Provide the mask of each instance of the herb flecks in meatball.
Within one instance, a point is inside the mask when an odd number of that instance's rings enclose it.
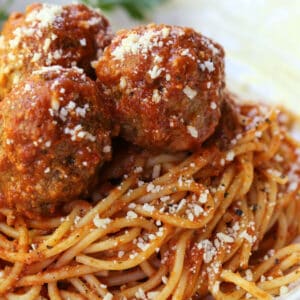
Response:
[[[4,25],[0,42],[0,100],[10,91],[13,85],[18,83],[19,81],[26,73],[42,66],[60,65],[65,67],[78,66],[84,69],[88,75],[93,75],[93,70],[90,63],[97,58],[104,48],[110,41],[111,37],[109,24],[105,17],[97,11],[80,4],[73,4],[62,6],[47,4],[33,4],[27,8],[25,14],[17,13],[12,14],[8,20]]]
[[[53,213],[57,205],[64,201],[70,201],[86,194],[91,186],[98,170],[104,162],[110,159],[111,151],[109,116],[101,102],[101,98],[96,83],[88,78],[81,69],[75,68],[67,69],[57,66],[43,68],[33,72],[33,74],[13,89],[3,100],[0,105],[0,204],[14,209],[18,212],[30,217]]]
[[[113,40],[110,46],[105,49],[104,54],[95,65],[99,84],[109,100],[116,120],[120,124],[121,136],[132,143],[146,148],[170,151],[192,150],[196,148],[214,132],[220,117],[220,108],[224,86],[224,52],[221,46],[191,29],[176,26],[152,25],[141,26],[131,30],[120,31]]]

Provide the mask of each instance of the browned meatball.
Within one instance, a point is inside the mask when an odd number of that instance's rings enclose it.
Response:
[[[73,68],[67,69],[57,66],[52,66],[36,71],[27,79],[21,82],[3,100],[0,105],[0,206],[7,206],[28,216],[43,215],[53,212],[57,204],[86,194],[99,168],[111,155],[111,145],[108,115],[102,102],[96,83],[88,78],[81,69]]]
[[[106,49],[96,65],[96,73],[101,87],[106,95],[110,99],[115,118],[120,123],[121,135],[127,140],[146,148],[172,151],[189,150],[199,147],[204,140],[212,134],[220,118],[220,107],[224,85],[224,52],[221,46],[191,29],[176,26],[156,25],[152,24],[133,29],[120,31]]]
[[[237,135],[242,132],[242,126],[240,118],[240,111],[239,113],[240,108],[238,104],[240,102],[238,98],[233,94],[228,91],[224,92],[224,98],[221,107],[221,117],[218,125],[214,133],[207,141],[207,145],[217,145],[218,148],[222,150],[228,150]]]
[[[12,14],[4,26],[2,34],[0,38],[0,100],[11,90],[12,86],[18,82],[23,75],[41,66],[60,65],[65,67],[78,66],[84,69],[88,75],[92,75],[91,61],[95,60],[97,56],[110,41],[111,36],[109,24],[106,18],[102,16],[99,12],[80,4],[74,4],[63,6],[44,4],[33,4],[27,8],[25,14],[17,13]]]

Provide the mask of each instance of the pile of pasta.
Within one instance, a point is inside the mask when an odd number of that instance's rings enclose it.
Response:
[[[265,107],[253,105],[240,105],[239,117],[242,129],[224,150],[209,142],[195,153],[152,153],[145,150],[135,156],[133,166],[118,180],[108,180],[100,184],[94,194],[94,202],[79,200],[68,203],[61,210],[61,215],[39,221],[17,217],[8,209],[0,209],[0,262],[2,270],[0,274],[0,294],[3,299],[105,299],[203,299],[208,296],[218,299],[270,299],[274,296],[285,294],[300,277],[300,244],[291,244],[299,232],[300,225],[297,213],[300,208],[299,196],[300,146],[289,134],[292,119],[277,110],[269,111]]]

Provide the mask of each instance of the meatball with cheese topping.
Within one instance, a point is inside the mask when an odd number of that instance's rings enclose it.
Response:
[[[50,214],[55,210],[56,206],[65,201],[70,201],[78,197],[87,195],[102,164],[111,158],[111,148],[109,115],[101,99],[96,83],[87,77],[81,69],[75,68],[65,69],[58,66],[51,66],[35,71],[25,80],[20,82],[0,103],[0,206],[14,208],[15,211],[30,217]]]
[[[219,121],[220,115],[220,108],[224,86],[224,52],[221,46],[191,29],[182,27],[150,24],[132,29],[120,31],[105,50],[103,55],[95,65],[99,84],[106,96],[114,113],[114,117],[120,126],[120,133],[122,137],[131,142],[142,147],[173,152],[176,151],[197,149],[214,131]]]
[[[111,41],[111,36],[109,24],[106,18],[97,11],[80,4],[73,4],[62,6],[47,4],[34,4],[26,8],[26,13],[13,13],[4,25],[0,42],[0,100],[10,91],[13,85],[18,83],[19,81],[26,73],[42,66],[60,65],[66,67],[77,66],[83,68],[88,75],[93,75],[94,73],[90,63],[99,56],[104,48]]]

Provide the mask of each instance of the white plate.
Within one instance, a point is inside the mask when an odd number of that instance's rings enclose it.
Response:
[[[230,89],[247,98],[262,100],[283,105],[300,115],[300,37],[299,33],[300,23],[300,1],[270,0],[228,0],[224,1],[216,0],[173,0],[156,9],[151,16],[149,14],[149,21],[187,26],[192,27],[221,43],[224,47],[226,52],[226,62],[227,84]],[[136,25],[123,11],[119,10],[109,15],[114,29],[129,27]],[[300,287],[298,286],[289,294],[279,299],[300,300]],[[19,1],[15,0],[13,10],[23,10],[28,3],[35,2],[31,0]],[[50,3],[65,3],[74,1],[63,1],[55,0]]]

